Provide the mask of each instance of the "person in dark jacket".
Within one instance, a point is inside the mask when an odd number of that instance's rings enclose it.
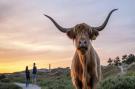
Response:
[[[35,84],[36,84],[37,76],[37,70],[36,63],[33,63],[33,67],[32,76],[32,83]]]
[[[27,65],[26,67],[25,73],[26,75],[26,87],[30,86],[29,85],[30,79],[30,72]]]

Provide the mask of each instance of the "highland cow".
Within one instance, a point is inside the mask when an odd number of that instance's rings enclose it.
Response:
[[[69,38],[73,40],[74,40],[76,48],[75,54],[72,61],[71,70],[71,74],[73,85],[74,85],[76,89],[96,89],[97,83],[100,81],[101,77],[101,71],[100,60],[98,55],[91,44],[92,40],[95,40],[96,38],[99,34],[99,32],[103,30],[108,22],[109,19],[112,13],[113,12],[118,9],[113,9],[108,15],[106,19],[102,25],[98,27],[93,27],[84,23],[78,24],[73,27],[69,28],[65,28],[59,25],[53,18],[49,16],[44,14],[44,16],[45,16],[50,19],[53,23],[61,32],[66,33]]]

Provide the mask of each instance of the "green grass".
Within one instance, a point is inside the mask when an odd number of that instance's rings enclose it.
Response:
[[[22,88],[12,83],[0,83],[0,89],[22,89]]]
[[[134,71],[130,71],[126,73],[126,76],[135,76],[135,72]]]
[[[43,88],[41,89],[74,89],[72,85],[70,74],[68,73],[58,75],[48,76],[48,78],[46,73],[38,72],[37,84],[41,87]],[[14,82],[25,83],[25,78],[26,77],[22,76],[13,77],[12,76],[8,79],[12,81],[9,82]]]
[[[134,71],[132,67],[132,69],[130,68],[131,69],[126,71],[128,72],[124,75],[120,75],[122,76],[118,75],[120,70],[117,70],[119,69],[115,66],[111,65],[112,66],[108,66],[106,67],[102,70],[104,78],[99,84],[98,89],[135,89],[135,71]]]
[[[25,83],[25,78],[23,77],[12,77],[10,78],[11,82],[14,82]]]
[[[6,78],[1,78],[0,81],[0,89],[22,89],[22,88],[16,85],[12,82],[14,80],[4,77]]]
[[[102,68],[102,74],[104,79],[108,77],[115,76],[120,72],[120,71],[117,66],[112,65],[108,65],[107,67]]]
[[[58,77],[54,77],[46,78],[43,80],[44,79],[40,80],[39,84],[42,88],[43,89],[74,89],[72,85],[71,78],[68,76],[56,76]]]
[[[106,79],[101,82],[100,81],[100,86],[99,84],[98,89],[135,89],[135,76],[116,76],[118,77],[114,76],[116,77],[110,77]]]

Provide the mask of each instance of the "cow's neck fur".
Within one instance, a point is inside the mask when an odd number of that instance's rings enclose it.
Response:
[[[93,47],[92,46],[88,48],[91,48],[89,49],[88,50],[83,56],[78,50],[77,54],[78,53],[80,63],[81,63],[83,71],[82,74],[82,82],[84,83],[84,87],[84,89],[86,89],[86,86],[88,85],[85,85],[86,84],[88,83],[89,79],[94,79],[92,78],[95,77],[97,78],[96,63],[96,61],[93,55],[95,55],[95,51]],[[91,85],[90,83],[91,87],[93,87],[94,83],[92,82],[96,80],[95,79],[93,80],[92,80]]]
[[[81,61],[82,66],[86,65],[86,60],[88,56],[87,54],[89,54],[89,52],[86,52],[86,53],[82,55],[81,52],[78,52],[79,58],[80,63]]]
[[[94,55],[94,48],[93,47],[89,47],[88,51],[84,54],[80,54],[82,53],[79,51],[77,51],[77,53],[79,57],[79,59],[82,64],[83,65],[81,66],[86,65],[86,59],[88,63],[89,62],[93,62],[94,61],[92,57],[94,57],[91,55]],[[88,59],[89,58],[91,59]]]
[[[88,50],[85,54],[86,55],[82,55],[79,51],[77,52],[79,57],[79,60],[82,66],[84,72],[85,71],[87,73],[88,73],[88,71],[92,77],[95,73],[93,75],[93,72],[96,68],[97,64],[96,63],[97,61],[95,59],[95,51],[93,47],[91,45]],[[90,64],[90,65],[89,66],[89,64]],[[91,71],[89,71],[89,70],[90,70]],[[96,73],[97,73],[97,72],[96,71]],[[97,74],[96,75],[97,77]]]

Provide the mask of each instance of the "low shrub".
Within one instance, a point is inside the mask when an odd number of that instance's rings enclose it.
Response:
[[[115,77],[110,77],[100,82],[99,87],[98,85],[98,89],[135,89],[135,76],[119,76]]]
[[[126,76],[135,76],[135,72],[131,71],[129,72],[127,72]]]
[[[70,77],[64,76],[59,76],[61,77],[57,77],[53,78],[55,77],[51,78],[47,78],[43,80],[40,80],[39,84],[42,88],[43,89],[74,89],[72,85],[72,83]]]
[[[10,83],[0,83],[0,89],[22,89],[22,88],[14,84]]]
[[[0,80],[5,78],[7,77],[3,74],[0,75]]]
[[[1,78],[0,82],[7,83],[11,82],[10,79],[6,78],[2,79]]]
[[[14,77],[12,78],[9,79],[13,82],[16,82],[25,83],[25,78],[21,77]]]

